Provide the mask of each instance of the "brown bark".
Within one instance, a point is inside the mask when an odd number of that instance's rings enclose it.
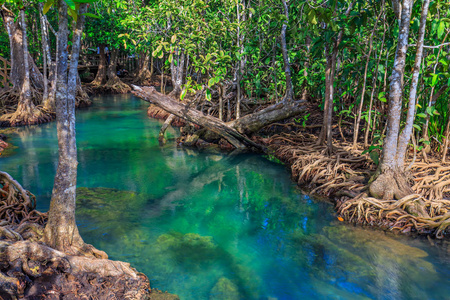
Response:
[[[352,146],[355,150],[357,146],[357,142],[359,134],[359,129],[361,120],[362,110],[364,103],[367,79],[368,69],[369,64],[373,48],[373,38],[375,31],[377,28],[378,22],[380,18],[384,11],[381,11],[376,20],[375,25],[372,30],[369,40],[369,50],[366,61],[363,79],[363,86],[361,94],[361,98],[358,110],[356,125],[354,131],[353,141],[353,145]],[[383,0],[382,7],[384,7],[384,2]]]
[[[137,96],[146,101],[157,105],[168,112],[176,116],[184,119],[190,122],[206,128],[211,131],[223,137],[235,147],[238,149],[243,149],[247,147],[253,147],[263,151],[263,147],[255,143],[232,127],[216,118],[209,115],[205,115],[201,112],[175,100],[171,97],[159,93],[152,87],[138,87],[133,85],[134,90],[133,93]]]
[[[21,83],[20,92],[19,102],[15,113],[10,116],[9,122],[11,126],[15,126],[35,124],[40,123],[41,113],[39,109],[37,109],[33,102],[32,95],[30,79],[30,63],[31,57],[28,50],[27,31],[27,27],[24,8],[20,10],[21,23],[20,24],[22,35],[22,47],[23,69],[23,74],[20,79]]]
[[[79,17],[75,28],[74,37],[74,41],[71,64],[68,72],[68,16],[67,12],[68,8],[65,0],[58,0],[59,29],[57,39],[57,45],[56,78],[57,82],[56,95],[56,106],[57,128],[59,155],[59,160],[52,193],[48,222],[45,228],[43,240],[48,246],[69,254],[79,254],[88,252],[88,248],[84,243],[79,233],[75,220],[76,191],[77,169],[77,155],[75,125],[75,105],[76,77],[77,71],[80,39],[84,21],[84,17]],[[81,4],[80,9],[85,8],[86,4]]]
[[[286,0],[282,0],[284,10],[284,14],[286,18],[283,22],[281,33],[281,44],[283,59],[284,67],[284,71],[286,78],[286,91],[284,100],[288,101],[292,101],[294,97],[293,86],[292,82],[290,65],[289,60],[288,52],[286,42],[286,32],[289,20],[289,11],[288,6],[286,2]]]
[[[327,64],[325,74],[325,82],[326,88],[325,93],[323,126],[319,136],[318,143],[322,144],[326,141],[328,153],[330,154],[333,152],[332,137],[332,120],[333,110],[334,88],[334,83],[337,57],[339,46],[342,40],[344,32],[344,28],[342,28],[335,40],[332,50],[329,44],[325,46],[325,52]],[[356,1],[352,1],[346,11],[345,16],[348,17]]]
[[[265,150],[260,146],[249,139],[243,134],[251,134],[268,125],[279,120],[291,117],[305,110],[303,105],[305,101],[291,102],[281,102],[253,114],[247,115],[237,120],[226,123],[216,118],[209,115],[205,115],[201,112],[175,100],[170,97],[157,92],[153,87],[142,87],[133,86],[135,95],[150,103],[157,105],[168,112],[176,116],[203,127],[223,137],[227,140],[235,147],[239,149],[247,147],[253,147],[260,150]]]
[[[99,86],[99,85],[103,85],[106,81],[107,77],[106,76],[107,68],[107,64],[105,52],[105,45],[103,44],[99,46],[99,51],[100,53],[98,69],[95,79],[91,82],[91,84]]]
[[[430,0],[425,0],[422,8],[421,21],[417,46],[417,50],[409,95],[408,108],[405,127],[400,134],[400,123],[402,106],[403,86],[403,81],[407,49],[408,45],[409,30],[412,7],[413,0],[405,0],[402,7],[400,29],[396,54],[393,72],[391,76],[387,132],[383,150],[383,156],[374,181],[370,184],[369,188],[370,192],[374,197],[386,199],[399,199],[413,192],[410,186],[404,165],[407,146],[411,136],[416,106],[416,94],[422,57],[426,20]]]
[[[10,80],[14,87],[19,90],[22,86],[25,75],[23,43],[23,33],[22,29],[19,25],[19,18],[15,21],[16,17],[12,12],[3,5],[0,8],[0,14],[8,34],[10,45],[11,69],[10,76]],[[27,57],[29,66],[28,67],[30,74],[30,80],[32,88],[37,89],[43,89],[43,77],[31,56],[28,53]]]
[[[144,51],[141,55],[140,64],[139,69],[136,76],[135,75],[134,83],[138,84],[147,85],[146,83],[147,83],[152,80],[151,79],[153,74],[153,56],[152,56],[145,52]],[[149,71],[149,61],[151,65],[151,69]]]

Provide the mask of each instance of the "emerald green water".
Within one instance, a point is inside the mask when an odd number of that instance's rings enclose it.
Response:
[[[176,131],[169,132],[170,142],[162,148],[158,145],[157,136],[161,123],[146,117],[146,103],[129,95],[95,98],[93,107],[77,111],[77,139],[79,156],[77,221],[84,240],[107,252],[111,259],[128,261],[140,271],[148,275],[152,286],[178,295],[183,299],[450,299],[450,246],[448,242],[433,247],[427,239],[399,237],[346,225],[336,220],[332,206],[303,195],[290,180],[289,175],[283,166],[273,163],[258,155],[246,154],[229,156],[218,153],[194,151],[177,147],[174,141]],[[0,169],[9,173],[37,196],[39,210],[48,210],[57,159],[57,140],[55,123],[19,129],[9,141],[18,147],[10,157],[0,157]]]

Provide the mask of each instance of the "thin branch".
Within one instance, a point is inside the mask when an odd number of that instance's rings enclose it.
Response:
[[[448,43],[439,44],[441,45],[432,46],[428,46],[424,45],[423,48],[432,49],[434,49],[442,47],[448,45],[450,45],[450,42],[446,42]],[[418,45],[414,44],[409,44],[408,47],[415,47]]]

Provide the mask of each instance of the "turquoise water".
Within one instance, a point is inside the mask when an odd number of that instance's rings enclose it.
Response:
[[[172,128],[169,134],[170,141],[163,148],[158,145],[157,138],[161,122],[148,119],[146,115],[146,103],[129,95],[95,98],[93,107],[77,111],[77,139],[79,156],[77,221],[84,240],[107,252],[111,259],[128,261],[138,270],[148,275],[152,286],[178,295],[183,299],[450,299],[450,246],[448,242],[433,246],[425,239],[398,237],[376,231],[345,225],[337,221],[330,204],[312,199],[301,193],[291,181],[284,167],[252,154],[245,154],[229,156],[214,152],[196,151],[177,147],[174,140],[176,133]],[[9,173],[37,196],[39,210],[48,210],[57,159],[56,123],[18,129],[9,141],[18,147],[10,157],[0,157],[0,169]]]

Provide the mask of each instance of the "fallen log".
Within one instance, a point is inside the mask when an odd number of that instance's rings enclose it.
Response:
[[[267,148],[256,143],[247,137],[246,134],[251,134],[272,123],[297,115],[305,110],[304,100],[296,101],[285,101],[275,104],[255,113],[243,117],[237,120],[226,123],[217,118],[205,114],[200,111],[190,107],[156,91],[154,87],[140,87],[133,85],[133,94],[147,102],[155,104],[170,113],[178,117],[203,127],[223,137],[237,149],[252,148],[265,152]]]
[[[133,85],[132,86],[134,90],[133,94],[147,102],[155,104],[168,112],[176,116],[203,127],[225,138],[231,144],[238,149],[253,148],[265,152],[265,147],[254,142],[225,123],[214,117],[205,114],[195,109],[190,108],[186,105],[156,91],[154,87],[140,87]]]

